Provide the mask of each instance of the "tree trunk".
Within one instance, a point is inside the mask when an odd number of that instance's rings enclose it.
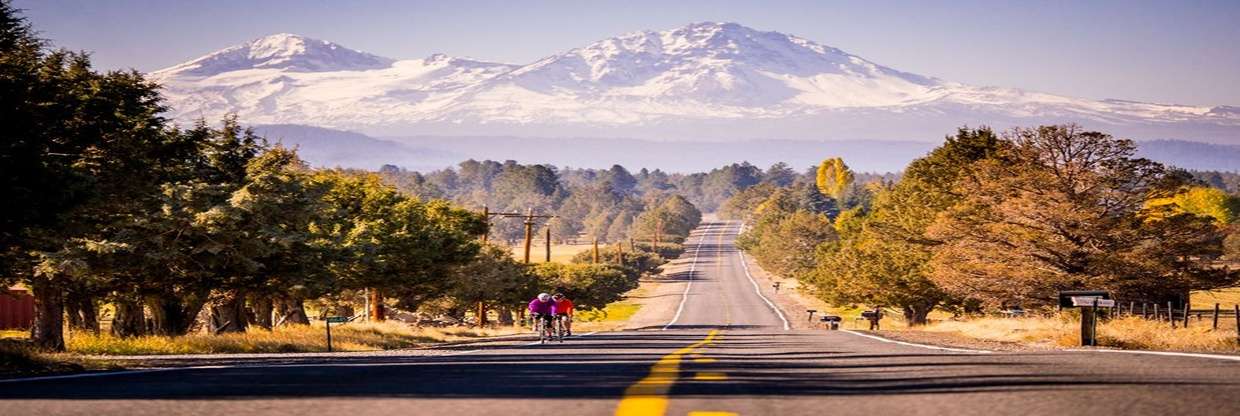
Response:
[[[189,330],[195,318],[203,307],[203,303],[199,297],[192,297],[184,300],[172,294],[161,294],[148,297],[146,301],[151,313],[151,332],[156,335],[171,336],[185,335]]]
[[[386,320],[386,309],[383,301],[384,297],[380,290],[376,288],[372,288],[369,292],[370,296],[370,305],[371,309],[368,313],[372,322],[382,322]]]
[[[274,298],[275,318],[274,326],[301,325],[309,325],[310,322],[304,308],[303,301],[300,297],[292,296],[279,296]]]
[[[100,329],[96,305],[93,298],[83,294],[70,291],[66,293],[65,304],[68,314],[69,326],[72,330],[98,334]]]
[[[914,304],[912,305],[904,305],[902,308],[905,319],[909,326],[922,326],[928,324],[927,317],[933,307],[932,305],[920,304]]]
[[[512,313],[511,308],[503,306],[497,308],[499,322],[502,325],[512,326],[514,323],[514,321]]]
[[[273,313],[274,307],[271,297],[264,295],[258,295],[251,298],[251,308],[254,318],[251,323],[268,330],[272,329],[273,325]]]
[[[114,302],[115,309],[115,314],[111,329],[113,335],[123,338],[143,335],[145,331],[145,319],[142,305],[139,301],[128,299],[119,299]]]
[[[65,343],[63,330],[64,318],[64,293],[59,289],[44,283],[31,285],[32,293],[35,299],[35,310],[34,321],[31,331],[31,340],[36,347],[50,351],[65,351]]]
[[[248,326],[248,321],[245,310],[244,297],[238,290],[221,290],[213,292],[209,298],[207,306],[207,319],[208,331],[212,334],[234,333],[245,332]]]

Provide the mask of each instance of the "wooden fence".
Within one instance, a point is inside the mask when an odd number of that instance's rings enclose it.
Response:
[[[1152,320],[1165,321],[1172,328],[1188,328],[1195,320],[1198,325],[1210,324],[1212,330],[1219,330],[1221,321],[1232,320],[1236,321],[1237,335],[1240,338],[1240,305],[1231,305],[1227,307],[1217,303],[1208,309],[1192,309],[1188,303],[1178,308],[1172,303],[1162,304],[1130,302],[1126,303],[1117,302],[1115,312],[1116,316],[1137,316]]]
[[[8,289],[0,292],[0,329],[25,329],[30,328],[33,323],[34,315],[34,298],[27,291],[18,289]]]

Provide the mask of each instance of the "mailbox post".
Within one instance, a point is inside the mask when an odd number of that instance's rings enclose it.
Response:
[[[326,335],[327,352],[333,352],[332,342],[331,327],[332,323],[336,323],[341,324],[346,323],[351,319],[343,316],[334,316],[330,317],[327,317],[325,321]]]
[[[1081,309],[1081,346],[1097,346],[1097,320],[1099,308],[1113,308],[1117,302],[1110,298],[1110,293],[1103,291],[1061,291],[1059,295],[1060,307],[1073,307]]]

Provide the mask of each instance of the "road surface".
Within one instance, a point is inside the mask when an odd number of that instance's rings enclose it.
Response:
[[[208,367],[118,373],[98,376],[0,382],[0,415],[332,414],[337,415],[528,415],[546,411],[561,415],[989,415],[1005,414],[1090,415],[1209,415],[1240,414],[1240,362],[1216,358],[1063,351],[996,353],[945,350],[887,341],[852,332],[788,330],[781,314],[757,290],[768,288],[751,280],[733,243],[740,224],[714,221],[699,228],[686,244],[688,250],[675,272],[678,312],[663,325],[637,330],[579,336],[559,345],[530,345],[528,341],[508,341],[456,346],[435,355],[390,353],[380,355],[237,360]]]

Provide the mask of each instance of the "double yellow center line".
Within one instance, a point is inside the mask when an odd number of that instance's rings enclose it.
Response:
[[[664,415],[668,406],[667,394],[680,376],[680,366],[685,355],[692,354],[697,349],[705,346],[713,342],[717,336],[718,330],[711,330],[703,340],[677,350],[661,358],[653,365],[649,374],[625,390],[624,395],[615,412],[615,416],[657,416]]]

